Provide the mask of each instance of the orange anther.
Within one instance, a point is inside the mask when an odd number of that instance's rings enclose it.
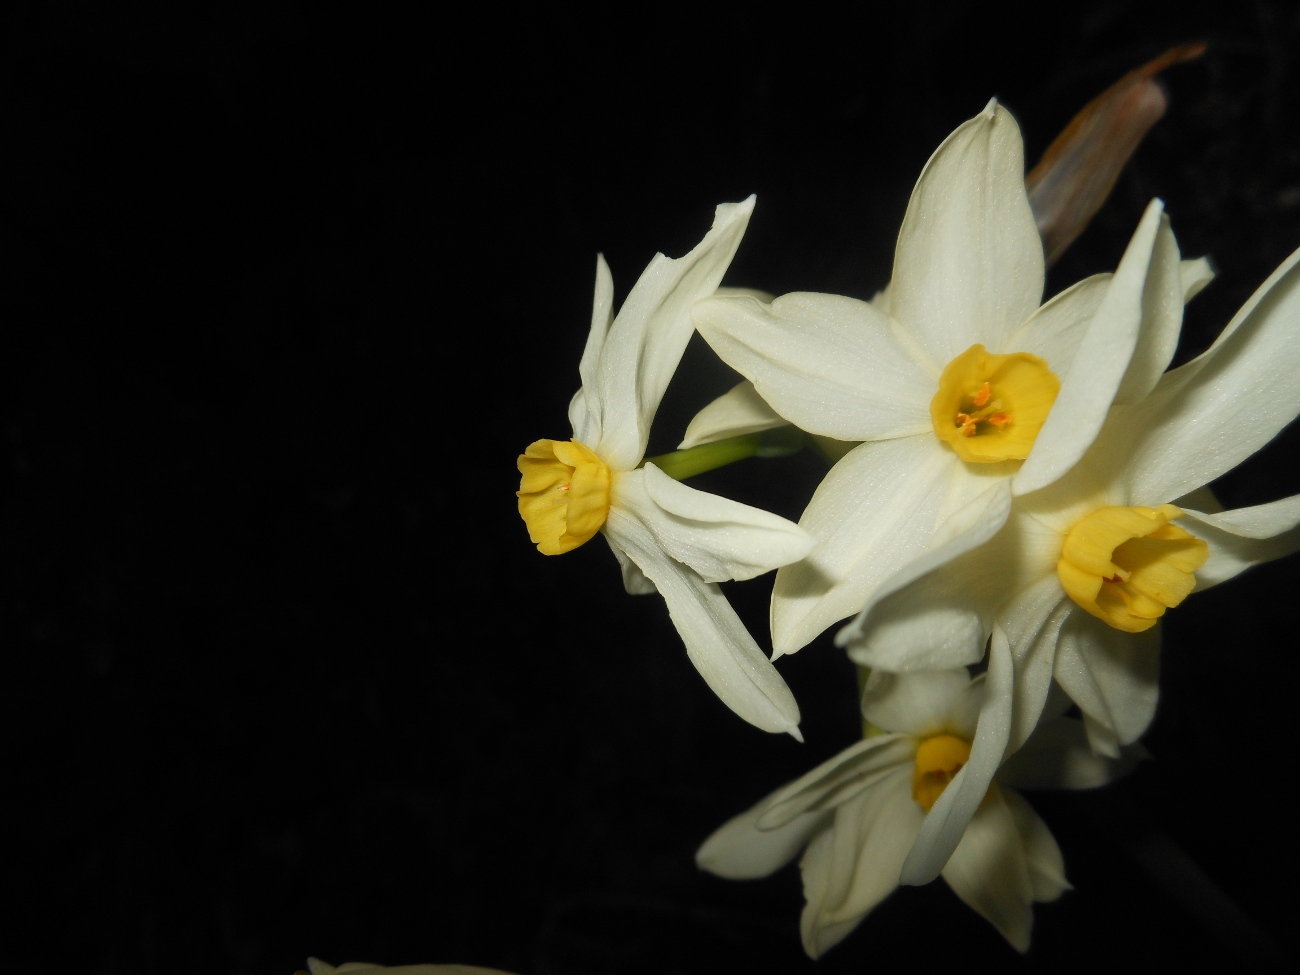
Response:
[[[1010,422],[1010,415],[1004,412],[998,412],[988,417],[987,422],[999,428]]]
[[[975,392],[972,398],[973,403],[977,408],[985,406],[988,402],[991,395],[990,384],[986,380],[979,390]]]

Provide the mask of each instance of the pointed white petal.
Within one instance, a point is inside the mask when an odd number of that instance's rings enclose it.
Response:
[[[866,302],[833,295],[797,293],[785,295],[768,304],[745,298],[712,298],[699,302],[692,311],[696,327],[721,359],[753,383],[760,396],[781,416],[805,430],[843,440],[886,439],[930,430],[929,404],[938,387],[938,373],[917,364],[916,353],[902,343],[893,323]]]
[[[811,551],[815,540],[796,524],[768,512],[686,486],[648,463],[640,470],[621,474],[615,482],[612,506],[628,511],[650,529],[662,550],[670,557],[690,567],[707,582],[748,579],[804,557]]]
[[[1039,356],[1059,375],[1072,362],[1089,323],[1097,311],[1109,288],[1112,274],[1097,274],[1083,280],[1057,295],[1035,312],[1007,341],[1005,348],[990,350],[999,353],[1026,352]]]
[[[1004,937],[1020,952],[1028,951],[1032,926],[1033,887],[1020,835],[1013,816],[996,788],[973,817],[963,837],[941,874],[961,900],[995,926]]]
[[[751,297],[766,303],[770,303],[776,299],[774,295],[760,289],[736,286],[720,286],[713,294],[725,297],[732,296]]]
[[[650,424],[694,329],[689,312],[695,301],[715,292],[738,246],[753,208],[754,197],[741,203],[719,205],[712,228],[698,246],[679,260],[656,255],[638,280],[608,330],[590,382],[583,380],[587,404],[600,418],[601,437],[598,444],[589,444],[613,470],[629,470],[637,465],[644,455]]]
[[[930,882],[944,869],[988,791],[994,775],[1004,756],[1010,730],[1013,698],[1013,666],[1006,636],[995,627],[991,640],[984,701],[968,761],[948,785],[926,816],[917,839],[901,869],[900,884],[918,885]]]
[[[789,425],[758,394],[747,379],[705,406],[689,423],[679,449],[686,449],[728,438]]]
[[[1014,752],[1030,737],[1043,711],[1052,682],[1057,645],[1061,627],[1077,607],[1063,593],[1054,574],[1022,592],[998,614],[998,623],[1009,640],[1015,671],[1013,721],[1007,752]]]
[[[1154,627],[1142,633],[1130,634],[1114,629],[1086,612],[1073,612],[1061,630],[1055,669],[1055,678],[1088,718],[1112,732],[1119,746],[1133,742],[1145,731],[1154,715],[1158,694],[1160,627]]]
[[[854,929],[860,919],[836,922],[828,920],[824,912],[824,906],[830,899],[837,903],[843,898],[843,888],[847,886],[848,878],[846,874],[835,875],[838,863],[835,831],[828,828],[815,835],[805,851],[800,863],[804,891],[805,905],[800,917],[800,931],[804,950],[813,960],[838,943]],[[830,889],[833,880],[841,886],[836,892]]]
[[[1019,834],[1035,902],[1052,902],[1072,886],[1065,878],[1063,856],[1047,824],[1015,790],[1003,788],[1000,792]]]
[[[1180,266],[1180,277],[1182,285],[1184,303],[1188,302],[1203,290],[1213,279],[1216,273],[1209,259],[1203,256],[1199,258],[1182,260]]]
[[[951,726],[950,716],[970,690],[972,681],[965,667],[946,670],[893,674],[879,670],[872,670],[863,688],[862,713],[866,721],[879,728],[892,732],[902,732],[919,739],[942,732],[961,732],[967,729]],[[978,697],[982,700],[982,686]]]
[[[685,644],[690,659],[715,694],[741,718],[765,731],[786,732],[798,738],[799,710],[794,697],[776,669],[759,648],[716,584],[706,583],[697,573],[666,555],[648,527],[628,512],[616,507],[612,509],[604,529],[610,542],[633,560],[666,601],[672,619]]]
[[[1006,523],[1010,509],[1009,481],[997,480],[939,527],[935,537],[940,543],[910,561],[881,585],[864,610],[836,636],[836,641],[858,665],[894,671],[947,668],[972,664],[980,660],[995,610],[1005,601],[1012,562],[1003,561],[1005,550],[1015,544],[986,545]],[[999,543],[1014,542],[1008,532]]]
[[[590,407],[584,388],[579,388],[571,399],[568,409],[568,417],[572,431],[573,438],[585,444],[600,442],[600,420],[598,414]]]
[[[891,313],[926,350],[936,371],[977,342],[998,351],[1013,331],[1031,315],[1041,302],[1044,276],[1044,253],[1025,191],[1023,149],[1018,125],[1006,110],[992,102],[983,112],[954,131],[931,157],[914,188],[898,239],[891,288]]]
[[[1141,748],[1128,748],[1120,759],[1115,760],[1098,753],[1091,747],[1083,723],[1077,719],[1045,716],[1032,736],[1020,750],[1009,756],[995,776],[1000,783],[1023,789],[1089,789],[1103,786],[1127,774],[1146,756]]]
[[[778,827],[806,813],[829,809],[852,799],[866,789],[876,787],[882,778],[905,766],[910,768],[915,759],[916,743],[909,735],[885,734],[859,741],[769,797],[767,808],[758,819],[758,826],[765,829]]]
[[[1163,215],[1151,258],[1142,299],[1142,322],[1133,355],[1114,400],[1117,404],[1139,402],[1152,390],[1172,359],[1178,342],[1183,317],[1184,297],[1184,284],[1181,274],[1179,250],[1171,229],[1168,215]]]
[[[1228,580],[1252,566],[1291,554],[1300,548],[1300,494],[1268,504],[1207,515],[1187,509],[1178,525],[1208,542],[1210,552],[1206,564],[1196,571],[1197,592]]]
[[[1268,442],[1300,412],[1300,384],[1294,380],[1300,365],[1300,253],[1295,251],[1245,304],[1210,349],[1192,361],[1165,374],[1149,397],[1122,414],[1126,430],[1133,439],[1127,468],[1132,504],[1158,504],[1202,486],[1228,471]]]
[[[1048,486],[1073,467],[1096,438],[1132,358],[1143,320],[1143,298],[1163,217],[1159,200],[1151,202],[1130,242],[1101,303],[1088,326],[1073,359],[1061,375],[1061,389],[1029,455],[1013,481],[1017,496]]]
[[[596,370],[612,318],[613,292],[612,276],[602,254],[598,254],[591,326],[579,366],[581,386],[570,403],[569,416],[574,438],[590,446],[600,441],[601,425],[600,406],[594,394],[589,398],[587,391],[596,389]]]
[[[829,848],[821,863],[810,864],[804,859],[805,885],[809,886],[808,869],[826,871],[826,881],[816,885],[822,896],[810,928],[815,937],[804,945],[815,958],[825,952],[896,888],[900,866],[920,826],[923,812],[911,797],[911,769],[906,767],[895,770],[875,787],[836,809]]]
[[[857,445],[827,473],[801,517],[799,525],[818,541],[808,558],[778,571],[774,585],[771,622],[774,648],[778,655],[800,649],[831,625],[860,611],[884,580],[926,550],[950,505],[975,482],[951,453],[931,435]]]
[[[606,535],[606,541],[618,561],[625,590],[629,595],[645,595],[657,593],[655,586],[641,571],[639,567]]]
[[[755,823],[767,804],[767,798],[750,809],[731,819],[711,835],[696,852],[696,862],[700,869],[727,879],[754,879],[768,876],[794,859],[817,831],[829,823],[829,813],[810,813],[798,816],[780,827],[761,831]]]

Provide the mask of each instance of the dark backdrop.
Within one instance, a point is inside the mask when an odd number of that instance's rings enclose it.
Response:
[[[1052,273],[1049,291],[1114,264],[1149,197],[1164,197],[1185,255],[1211,254],[1221,276],[1189,309],[1184,353],[1199,351],[1300,239],[1300,25],[1292,3],[1099,3],[1034,9],[954,2],[871,5],[844,19],[806,8],[726,17],[642,7],[575,14],[559,7],[408,18],[263,6],[117,5],[113,13],[54,3],[7,15],[0,36],[0,364],[4,476],[2,621],[8,886],[18,901],[4,963],[91,972],[291,973],[310,952],[332,961],[469,961],[526,974],[841,971],[966,962],[1092,970],[1104,964],[1260,961],[1294,946],[1295,651],[1295,561],[1262,568],[1169,614],[1162,708],[1146,742],[1155,758],[1124,784],[1099,793],[1030,797],[1057,834],[1076,891],[1037,911],[1034,947],[1024,962],[941,884],[901,891],[816,967],[798,948],[798,871],[738,884],[698,873],[692,851],[724,819],[854,740],[853,671],[826,638],[779,664],[803,706],[806,745],[754,731],[719,705],[687,662],[660,600],[627,598],[603,543],[554,560],[535,553],[514,510],[515,456],[534,438],[568,436],[565,410],[586,332],[596,251],[606,253],[621,297],[656,249],[678,256],[702,237],[717,202],[759,197],[729,283],[868,296],[888,278],[894,235],[919,168],[945,135],[996,94],[1020,119],[1031,160],[1081,105],[1125,71],[1183,40],[1209,40],[1206,57],[1167,73],[1171,105],[1090,230]],[[712,474],[704,485],[796,518],[819,473],[808,456]],[[733,381],[696,342],[669,393],[651,449],[670,449],[692,413]],[[1262,502],[1300,490],[1289,434],[1222,484],[1229,506]],[[769,583],[728,587],[762,641]]]

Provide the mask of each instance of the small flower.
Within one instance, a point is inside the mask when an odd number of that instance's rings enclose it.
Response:
[[[1020,132],[1008,112],[992,104],[958,129],[934,152],[914,190],[898,239],[891,284],[872,302],[822,294],[790,294],[767,303],[752,297],[711,297],[694,306],[696,327],[720,356],[753,383],[757,397],[734,391],[707,423],[756,428],[771,421],[754,399],[811,434],[859,443],[832,467],[799,521],[818,543],[808,558],[778,570],[771,607],[775,654],[797,651],[830,625],[861,610],[884,581],[961,529],[949,519],[977,499],[989,508],[1052,483],[1083,455],[1115,399],[1123,399],[1172,353],[1181,322],[1183,293],[1178,251],[1158,200],[1148,208],[1115,274],[1089,277],[1043,305],[1044,251],[1026,193]]]
[[[1081,709],[1092,748],[1110,756],[1145,732],[1154,714],[1158,693],[1159,619],[1194,590],[1205,590],[1254,565],[1300,549],[1300,495],[1250,508],[1223,512],[1205,485],[1260,449],[1300,413],[1300,254],[1298,250],[1263,284],[1205,354],[1153,380],[1112,410],[1088,452],[1055,483],[1000,507],[982,507],[953,519],[966,527],[887,584],[836,640],[858,664],[890,670],[965,665],[981,659],[988,644],[988,694],[970,760],[938,803],[903,871],[904,883],[924,883],[938,873],[960,837],[961,824],[982,798],[996,767],[1031,735],[1054,680]]]
[[[572,441],[536,440],[518,460],[521,482],[518,505],[531,537],[543,554],[562,554],[603,533],[622,568],[625,587],[632,593],[660,592],[694,665],[715,693],[736,713],[761,729],[798,735],[799,707],[782,678],[759,648],[717,586],[721,580],[747,579],[805,556],[813,540],[796,525],[775,515],[687,487],[644,460],[651,421],[693,331],[689,310],[694,301],[715,291],[739,244],[753,207],[753,197],[743,203],[719,205],[712,230],[692,252],[675,261],[658,254],[638,280],[616,317],[612,316],[613,284],[603,258],[598,259],[592,327],[578,368],[583,383],[569,405]]]
[[[697,864],[718,876],[739,879],[767,876],[804,851],[800,862],[806,901],[800,924],[805,950],[815,959],[843,939],[898,885],[902,866],[929,812],[968,758],[984,693],[984,677],[970,678],[964,669],[896,675],[873,673],[864,690],[863,714],[870,727],[869,736],[720,827],[698,850]],[[1130,763],[1109,761],[1089,752],[1079,722],[1053,716],[1037,739],[1002,770],[964,826],[960,842],[941,874],[959,898],[991,922],[1019,952],[1029,949],[1033,902],[1054,900],[1067,888],[1060,851],[1048,828],[1012,786],[1089,788],[1101,785],[1126,771]]]

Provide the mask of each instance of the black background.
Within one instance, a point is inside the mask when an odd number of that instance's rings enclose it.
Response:
[[[1295,600],[1296,562],[1264,567],[1169,614],[1161,711],[1145,742],[1155,758],[1124,784],[1097,793],[1030,796],[1059,839],[1076,891],[1037,911],[1034,946],[1024,962],[941,884],[900,891],[816,966],[799,949],[797,870],[747,884],[699,874],[692,851],[724,819],[854,740],[853,670],[825,638],[780,665],[802,705],[806,745],[752,730],[719,705],[688,663],[659,599],[627,597],[602,542],[555,560],[535,553],[514,510],[515,457],[532,439],[563,436],[587,325],[596,251],[605,252],[621,297],[656,249],[678,256],[701,239],[716,204],[758,193],[757,211],[727,281],[776,291],[823,290],[867,297],[888,278],[896,229],[920,166],[947,133],[996,94],[1020,119],[1031,161],[1082,104],[1122,74],[1179,41],[1209,40],[1206,57],[1167,73],[1171,104],[1092,227],[1051,273],[1049,292],[1115,263],[1148,198],[1164,198],[1185,255],[1211,254],[1221,276],[1188,310],[1183,357],[1202,348],[1300,239],[1300,20],[1292,3],[1102,3],[1026,7],[954,2],[861,7],[851,19],[791,8],[778,15],[544,8],[407,18],[305,7],[116,5],[110,13],[54,4],[6,16],[0,36],[0,386],[4,474],[2,624],[8,886],[19,902],[4,951],[6,968],[42,961],[79,972],[291,973],[311,953],[335,962],[469,961],[525,974],[839,971],[970,962],[1092,971],[1102,964],[1273,961],[1294,949]],[[699,484],[796,518],[820,474],[813,456],[713,473]],[[691,414],[733,381],[696,340],[667,398],[650,448],[671,449]],[[1229,507],[1263,502],[1300,490],[1289,433],[1220,484]],[[763,642],[767,580],[727,588]]]

